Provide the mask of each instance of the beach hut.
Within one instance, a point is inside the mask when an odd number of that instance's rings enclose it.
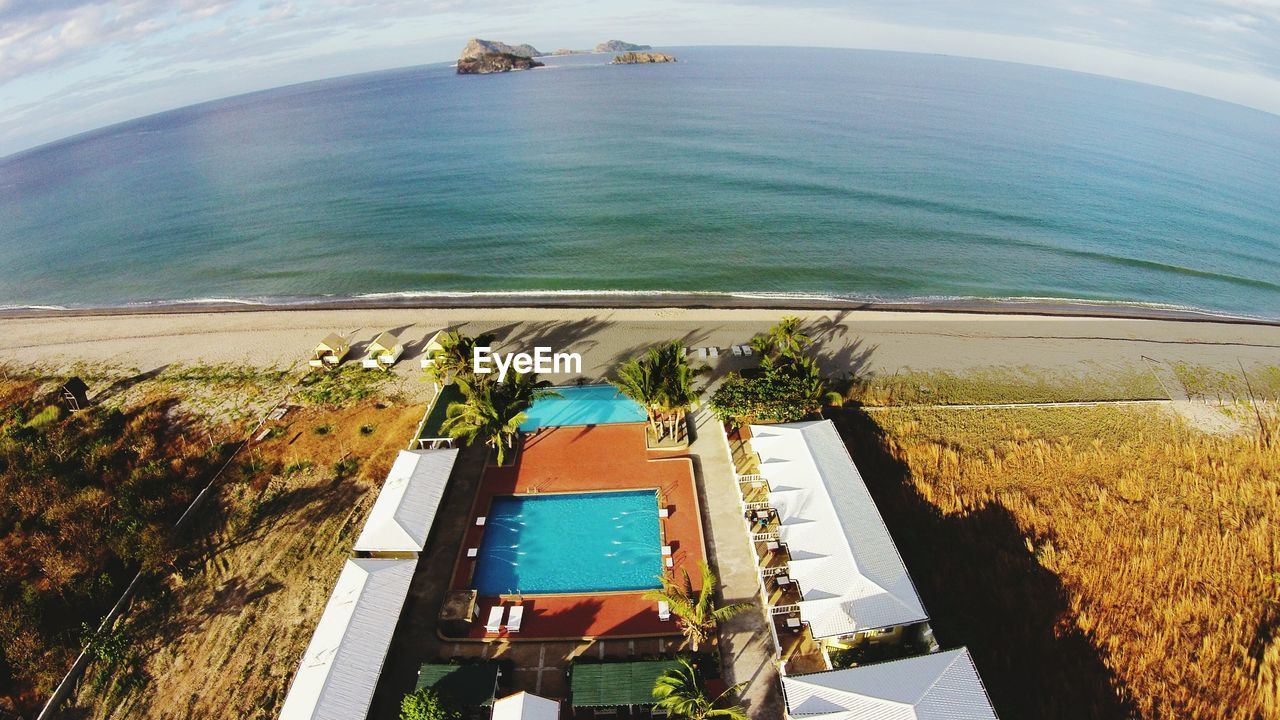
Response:
[[[425,370],[430,368],[435,364],[436,355],[445,349],[441,341],[445,333],[444,329],[433,333],[425,343],[421,353],[421,367]]]
[[[331,333],[315,347],[312,357],[309,362],[310,367],[322,368],[327,366],[332,367],[339,365],[349,352],[350,348],[349,342],[335,333]]]
[[[386,369],[395,364],[405,349],[398,337],[389,332],[382,332],[370,344],[366,355],[362,360],[362,366],[367,369]]]

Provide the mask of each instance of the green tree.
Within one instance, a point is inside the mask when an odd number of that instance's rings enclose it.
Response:
[[[719,624],[753,607],[751,603],[743,602],[717,607],[715,600],[715,590],[719,580],[706,562],[700,562],[701,587],[695,590],[690,576],[686,570],[682,570],[682,581],[677,583],[664,575],[660,578],[664,587],[646,592],[645,599],[667,602],[672,612],[676,615],[682,632],[689,641],[694,653],[712,636]]]
[[[400,720],[463,720],[463,713],[433,688],[421,688],[412,693],[406,695],[402,700],[400,715]]]
[[[465,398],[463,402],[453,403],[447,408],[442,430],[451,437],[463,440],[469,444],[480,441],[495,449],[498,464],[504,464],[509,450],[513,449],[520,425],[527,419],[526,412],[536,399],[556,394],[545,389],[550,383],[537,380],[536,375],[513,372],[501,383],[478,379],[464,379],[456,376],[455,381]]]
[[[475,337],[453,330],[443,334],[440,339],[441,349],[433,353],[434,362],[425,371],[428,380],[442,384],[458,379],[472,379],[474,375],[474,352],[477,347],[488,347],[496,337],[491,334],[485,334]]]
[[[793,316],[786,316],[764,333],[753,338],[750,344],[761,357],[773,360],[793,360],[801,357],[812,343],[812,338],[803,331],[800,318]]]
[[[698,402],[699,394],[695,386],[695,379],[708,370],[704,367],[694,367],[688,364],[686,346],[678,339],[649,348],[644,355],[628,361],[619,367],[614,384],[623,394],[645,407],[655,438],[678,437],[687,411]]]
[[[714,699],[708,697],[695,666],[684,658],[678,658],[676,667],[668,670],[658,677],[653,688],[653,696],[656,701],[655,706],[666,710],[670,717],[685,720],[710,720],[714,718],[724,718],[728,720],[748,720],[747,714],[741,706],[728,704],[730,695],[739,691],[747,683],[741,683],[729,688]]]

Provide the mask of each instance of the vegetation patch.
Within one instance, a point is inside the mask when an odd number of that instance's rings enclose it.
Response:
[[[985,411],[904,409],[868,414],[841,411],[836,418],[900,548],[944,646],[968,645],[1000,712],[1010,717],[1069,718],[1262,718],[1280,714],[1280,589],[1275,518],[1280,517],[1280,448],[1257,436],[1209,436],[1188,429],[1171,416],[1148,410],[1115,407]]]
[[[849,383],[846,400],[870,406],[1086,402],[1117,400],[1170,399],[1153,373],[1147,367],[1135,366],[1130,368],[1091,368],[1082,372],[1058,371],[1027,367],[1018,368],[1002,367],[977,368],[961,373],[940,370],[912,371],[862,378]]]

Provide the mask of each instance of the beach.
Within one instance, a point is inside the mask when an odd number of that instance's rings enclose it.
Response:
[[[369,340],[385,330],[397,334],[407,347],[395,372],[419,373],[418,356],[427,338],[442,328],[457,328],[471,334],[496,333],[495,350],[526,351],[538,346],[582,354],[584,377],[603,378],[619,363],[657,342],[678,338],[691,347],[718,347],[721,355],[709,362],[715,370],[729,370],[747,363],[729,351],[789,313],[801,316],[814,338],[825,370],[834,374],[889,374],[906,369],[960,371],[986,367],[1024,367],[1083,373],[1141,366],[1147,360],[1231,369],[1262,364],[1275,365],[1280,357],[1280,326],[1249,322],[897,310],[827,310],[772,308],[580,307],[533,307],[331,308],[210,311],[29,313],[0,319],[0,361],[70,371],[78,362],[147,372],[171,364],[237,364],[279,367],[302,365],[315,345],[332,331],[351,338],[352,350],[347,362],[357,362]]]

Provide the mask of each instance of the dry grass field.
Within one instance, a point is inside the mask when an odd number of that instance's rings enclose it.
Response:
[[[960,410],[904,408],[878,412],[874,421],[858,411],[842,412],[837,420],[899,544],[944,646],[968,644],[1002,716],[1048,718],[1280,718],[1280,573],[1276,524],[1280,514],[1280,439],[1268,445],[1258,434],[1226,437],[1200,434],[1155,409],[1083,408]],[[1280,435],[1276,422],[1269,421],[1270,437]]]
[[[148,579],[129,612],[109,634],[119,642],[93,663],[61,716],[73,718],[273,718],[352,542],[397,451],[405,447],[425,409],[421,396],[425,384],[357,372],[323,376],[320,383],[291,387],[297,375],[265,378],[227,368],[179,368],[146,380],[152,391],[181,396],[185,405],[215,421],[251,420],[287,395],[293,404],[282,420],[266,423],[267,437],[244,448],[219,481],[216,494],[181,538],[182,547],[165,570]],[[146,389],[130,389],[145,397]]]

